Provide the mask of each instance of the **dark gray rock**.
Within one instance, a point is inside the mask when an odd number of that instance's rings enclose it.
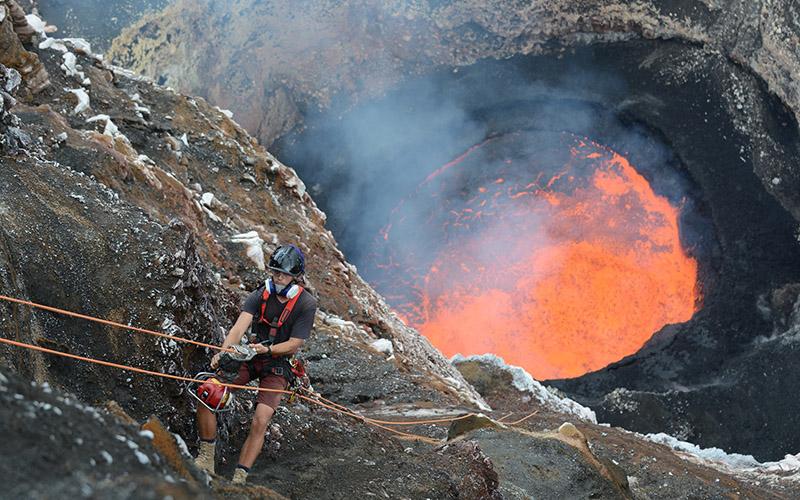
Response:
[[[621,491],[592,465],[586,459],[577,449],[557,439],[539,438],[530,436],[522,437],[513,431],[504,431],[492,429],[481,429],[471,433],[468,439],[475,440],[483,451],[491,460],[497,472],[503,498],[631,498],[628,494]]]
[[[211,498],[210,491],[200,482],[189,476],[189,481],[169,465],[154,447],[151,434],[140,432],[139,426],[127,424],[109,412],[85,405],[74,395],[55,390],[46,384],[40,385],[4,370],[0,374],[0,417],[4,421],[0,434],[7,459],[0,461],[0,472],[9,483],[4,486],[2,496],[8,498],[99,497],[114,499],[129,499],[136,498],[159,499],[169,496],[176,499]]]

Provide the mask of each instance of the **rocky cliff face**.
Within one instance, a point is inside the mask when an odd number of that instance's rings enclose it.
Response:
[[[157,15],[143,19],[116,39],[108,54],[115,62],[172,86],[199,94],[233,111],[242,125],[267,146],[303,119],[304,111],[329,104],[337,93],[366,97],[378,95],[401,79],[437,66],[466,66],[482,58],[505,58],[515,55],[559,52],[574,46],[634,39],[678,40],[702,47],[752,71],[798,116],[800,112],[800,95],[796,82],[800,69],[800,57],[795,49],[798,41],[797,8],[792,2],[771,1],[751,2],[745,0],[670,2],[565,2],[550,0],[515,6],[504,2],[397,2],[376,6],[369,2],[315,2],[296,16],[296,3],[237,1],[223,8],[212,2],[183,2],[179,0]],[[777,189],[776,194],[787,201],[792,195]],[[796,199],[786,205],[798,216]]]
[[[798,280],[795,234],[800,214],[800,172],[796,164],[800,110],[797,6],[792,2],[769,1],[603,2],[396,2],[377,6],[372,2],[314,2],[297,15],[295,3],[240,1],[223,8],[211,2],[177,2],[160,14],[142,20],[117,39],[109,53],[113,60],[175,87],[193,91],[233,110],[238,120],[268,147],[293,129],[295,141],[312,116],[336,102],[344,110],[378,97],[423,73],[450,72],[488,79],[503,74],[502,61],[564,60],[559,79],[577,82],[556,96],[599,104],[655,130],[676,152],[707,205],[719,243],[708,263],[708,287],[726,291],[707,295],[705,308],[687,325],[664,328],[641,352],[597,373],[572,381],[558,382],[559,386],[599,409],[602,419],[645,432],[665,430],[700,443],[772,459],[797,451],[800,435],[785,426],[785,415],[799,410],[785,398],[795,384],[772,359],[783,360],[794,370],[796,340],[771,299]],[[573,70],[583,65],[611,68],[625,81],[625,91],[607,93],[588,78],[583,86]],[[338,162],[338,149],[303,167],[302,176],[311,183],[316,172]],[[513,97],[492,95],[479,106],[520,107]],[[732,266],[744,270],[753,280],[726,271]],[[715,308],[716,297],[729,301],[724,312]],[[340,227],[348,217],[329,214]],[[742,406],[732,414],[724,410],[736,402]],[[738,197],[748,190],[747,201]]]
[[[488,407],[472,385],[418,334],[401,323],[344,258],[324,224],[325,220],[294,171],[274,158],[225,113],[203,100],[174,92],[100,61],[81,41],[45,41],[42,33],[24,47],[6,14],[0,22],[0,41],[46,69],[52,84],[34,93],[36,78],[27,72],[27,90],[8,84],[15,74],[2,68],[3,90],[20,102],[3,110],[4,128],[27,140],[0,149],[0,293],[199,341],[218,343],[236,316],[242,295],[263,280],[257,249],[268,253],[280,240],[297,242],[309,257],[309,284],[321,303],[313,336],[305,352],[314,388],[324,396],[374,417],[452,416]],[[684,462],[664,446],[655,449],[673,462],[663,469],[648,462],[652,445],[624,432],[607,442],[604,429],[524,393],[504,392],[487,383],[481,391],[495,406],[497,420],[508,411],[521,417],[538,410],[544,417],[500,425],[479,419],[475,425],[447,430],[441,426],[419,425],[409,429],[440,442],[398,440],[360,421],[301,403],[279,410],[264,451],[251,476],[254,486],[239,490],[216,478],[213,491],[190,465],[171,432],[184,437],[192,449],[195,435],[192,401],[177,382],[90,364],[4,344],[0,350],[0,398],[4,407],[2,439],[11,445],[0,466],[14,480],[12,496],[74,494],[134,498],[146,496],[303,497],[381,496],[455,498],[524,497],[534,491],[544,496],[587,495],[689,497],[700,489],[712,495],[793,495],[794,483],[777,478],[757,489],[732,474]],[[190,375],[205,368],[211,352],[164,338],[155,338],[3,301],[0,305],[1,337],[49,349],[174,374]],[[242,396],[222,423],[219,469],[229,476],[247,428],[253,398]],[[477,386],[482,379],[505,381],[491,366],[464,371]],[[520,470],[515,449],[537,462],[539,482],[532,484],[527,470]],[[574,420],[580,429],[552,432],[565,420]],[[372,346],[377,339],[389,340],[391,355]],[[628,461],[629,447],[641,451]],[[612,462],[624,463],[621,473]]]

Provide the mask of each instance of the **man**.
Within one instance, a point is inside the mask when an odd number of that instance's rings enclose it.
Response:
[[[289,360],[298,350],[309,336],[313,324],[316,308],[316,299],[301,286],[305,269],[305,259],[300,249],[293,245],[284,245],[277,248],[270,257],[268,266],[271,275],[262,286],[248,296],[237,320],[221,346],[225,348],[239,344],[248,327],[252,326],[251,343],[257,354],[252,361],[242,364],[236,378],[230,383],[243,385],[254,379],[259,378],[259,387],[273,389],[285,389],[292,376]],[[233,483],[245,483],[250,468],[261,451],[269,423],[282,398],[282,393],[259,391],[255,412],[249,434],[242,448],[233,478]],[[213,473],[217,422],[215,414],[203,405],[198,405],[197,413],[200,447],[196,462],[199,467]],[[211,367],[215,370],[219,366],[220,352],[211,359]]]

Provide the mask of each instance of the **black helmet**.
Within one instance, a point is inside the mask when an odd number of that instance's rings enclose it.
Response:
[[[305,264],[303,255],[300,249],[293,245],[281,245],[272,254],[269,260],[268,267],[269,269],[291,275],[296,277],[304,273]]]

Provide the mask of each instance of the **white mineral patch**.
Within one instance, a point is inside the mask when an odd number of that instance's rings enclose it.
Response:
[[[209,192],[207,192],[202,195],[201,200],[201,204],[211,209],[214,198],[214,195]]]
[[[82,82],[86,78],[83,72],[77,69],[77,59],[75,55],[71,52],[65,52],[62,57],[63,57],[64,61],[61,67],[62,69],[68,77],[78,77]]]
[[[674,450],[688,454],[697,462],[725,471],[735,473],[742,473],[746,475],[764,477],[772,475],[795,481],[800,481],[800,453],[793,455],[786,455],[781,461],[760,463],[751,455],[745,455],[733,453],[728,453],[718,448],[702,448],[692,443],[682,441],[663,433],[644,435],[648,440],[668,446]]]
[[[572,414],[584,420],[597,423],[595,412],[568,398],[559,397],[549,391],[521,367],[506,364],[503,359],[493,354],[473,355],[465,357],[459,354],[451,358],[451,363],[463,361],[477,361],[493,365],[512,374],[512,385],[518,390],[531,393],[538,401],[556,411]]]
[[[207,208],[208,207],[202,206],[202,210],[208,217],[214,221],[218,222],[222,222],[222,219],[215,214],[214,212]]]
[[[63,89],[67,92],[73,93],[78,99],[78,103],[72,112],[73,115],[76,115],[84,111],[89,108],[90,101],[87,92],[82,88],[75,89]]]
[[[39,34],[44,34],[46,26],[45,22],[35,14],[29,14],[25,16],[27,22],[31,28]]]
[[[251,231],[246,233],[236,234],[231,238],[231,242],[236,243],[241,243],[246,245],[246,254],[256,265],[259,270],[262,271],[266,270],[263,248],[262,246],[264,242],[256,231]]]
[[[137,105],[135,107],[135,111],[141,116],[146,115],[150,116],[151,112],[149,108],[143,106]]]
[[[218,107],[216,109],[227,117],[227,118],[232,119],[233,117],[233,112],[229,110],[225,109],[222,109]]]
[[[51,38],[45,38],[38,46],[39,49],[49,49],[64,52],[69,52],[68,45],[78,52],[96,57],[95,55],[91,54],[91,46],[87,41],[81,38],[65,38],[61,39]]]
[[[190,452],[186,443],[180,435],[174,433],[172,434],[176,441],[177,445],[183,456],[187,458],[191,458],[192,456]]]
[[[86,120],[87,123],[92,123],[98,121],[105,121],[105,125],[103,134],[109,136],[113,138],[119,135],[121,135],[117,127],[113,122],[109,116],[104,114],[100,114],[91,117]]]
[[[138,450],[134,450],[134,453],[139,461],[142,465],[146,465],[150,464],[150,460],[149,457],[142,452]]]
[[[370,344],[372,348],[380,352],[385,353],[390,355],[393,354],[394,349],[391,340],[382,338],[375,341]]]
[[[61,40],[62,42],[70,45],[76,50],[85,54],[92,54],[91,47],[89,42],[82,38],[66,38]]]
[[[58,51],[63,52],[67,52],[68,50],[66,46],[55,38],[46,38],[39,44],[38,48],[43,50],[44,49],[49,49]]]
[[[781,178],[777,177],[776,177],[771,180],[771,183],[776,186],[780,184],[781,182]]]

